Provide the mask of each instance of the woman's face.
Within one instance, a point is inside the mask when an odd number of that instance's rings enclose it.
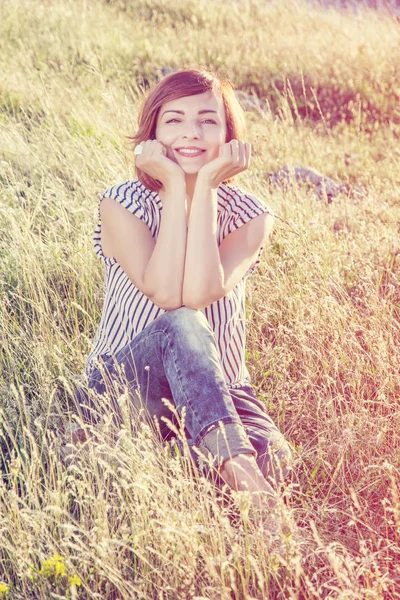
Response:
[[[202,94],[184,97],[168,102],[161,107],[156,126],[156,139],[162,143],[167,149],[167,157],[179,164],[187,175],[197,174],[200,168],[212,160],[218,157],[220,146],[226,142],[227,129],[225,112],[222,98],[209,91]]]

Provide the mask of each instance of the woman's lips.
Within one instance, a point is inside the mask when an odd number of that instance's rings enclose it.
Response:
[[[174,150],[178,155],[191,158],[192,157],[197,157],[201,155],[206,152],[206,150],[198,148],[178,148]]]

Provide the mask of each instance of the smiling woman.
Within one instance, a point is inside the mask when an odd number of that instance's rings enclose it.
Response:
[[[250,490],[255,504],[264,504],[273,510],[276,500],[276,487],[289,470],[290,448],[255,395],[245,363],[245,279],[255,269],[272,227],[272,215],[263,201],[231,185],[234,176],[249,168],[251,146],[244,141],[244,118],[230,84],[205,71],[183,70],[168,76],[151,90],[144,102],[135,137],[137,179],[112,186],[103,194],[100,205],[100,217],[95,234],[95,250],[105,266],[106,289],[103,313],[87,363],[88,384],[93,393],[82,408],[86,418],[90,418],[94,410],[112,411],[117,420],[121,416],[117,399],[122,386],[128,386],[132,403],[143,408],[151,423],[156,420],[161,437],[168,442],[174,434],[166,422],[176,422],[175,415],[185,416],[185,433],[195,456],[205,455],[232,489]],[[175,406],[175,413],[162,400],[166,398]]]
[[[158,130],[165,124],[177,124],[194,117],[186,113],[184,108],[198,110],[194,116],[199,124],[191,122],[193,126],[206,130],[215,124],[216,130],[215,135],[220,135],[219,145],[234,140],[243,141],[245,133],[245,122],[243,112],[237,100],[231,85],[227,80],[217,78],[210,73],[202,71],[179,71],[168,76],[152,89],[144,101],[140,117],[138,130],[133,138],[134,144],[140,144],[147,140],[158,139]],[[161,187],[161,183],[153,179],[137,165],[137,174],[142,183],[151,190],[158,191]],[[186,108],[182,103],[187,101],[188,104]],[[190,103],[190,97],[195,104]]]

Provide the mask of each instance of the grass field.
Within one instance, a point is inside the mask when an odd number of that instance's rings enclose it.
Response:
[[[382,600],[400,598],[400,208],[400,23],[392,17],[361,10],[358,15],[314,9],[295,2],[197,0],[2,0],[0,7],[0,466],[0,599],[247,600],[293,599]],[[246,495],[235,495],[240,526],[229,518],[228,506],[208,481],[191,475],[189,464],[155,448],[146,427],[132,430],[128,419],[115,440],[110,423],[69,466],[60,461],[61,432],[74,417],[74,379],[82,370],[102,307],[103,273],[91,246],[99,193],[112,184],[133,176],[133,160],[125,138],[134,131],[141,92],[159,77],[163,69],[201,65],[227,74],[238,89],[259,96],[265,110],[246,113],[253,158],[251,168],[237,184],[263,198],[279,217],[259,272],[247,280],[248,366],[258,395],[291,444],[295,457],[294,473],[285,493],[302,533],[303,542],[288,541],[284,560],[270,554],[261,531],[251,524]],[[365,190],[365,195],[341,194],[329,204],[298,184],[283,190],[268,184],[267,172],[298,165],[311,167],[332,178]]]

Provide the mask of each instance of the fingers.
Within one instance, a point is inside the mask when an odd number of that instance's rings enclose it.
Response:
[[[221,182],[225,181],[246,170],[249,166],[251,151],[251,145],[247,143],[234,139],[229,142],[221,145],[219,149],[219,157],[201,168],[199,172],[206,177],[211,178],[213,188],[217,187]]]
[[[147,140],[142,142],[136,148],[140,148],[139,153],[134,152],[135,156],[135,163],[137,167],[152,176],[150,171],[153,171],[155,163],[156,165],[161,157],[166,156],[166,149],[159,141],[155,140]]]
[[[167,153],[167,149],[162,143],[157,140],[146,140],[140,143],[140,147],[139,154],[135,153],[135,162],[136,168],[145,173],[164,186],[169,184],[178,178],[180,179],[184,174],[180,166],[168,157]]]
[[[229,161],[234,169],[237,169],[237,173],[247,169],[249,166],[251,155],[251,145],[247,143],[233,139],[228,143],[223,146],[223,150],[221,155]]]
[[[139,167],[141,162],[143,164],[147,161],[152,158],[159,156],[166,156],[166,148],[159,141],[155,140],[147,140],[140,143],[135,149],[134,154],[136,158],[136,162]]]
[[[250,143],[246,143],[244,144],[245,152],[245,156],[246,170],[249,166],[251,157],[251,145]]]

